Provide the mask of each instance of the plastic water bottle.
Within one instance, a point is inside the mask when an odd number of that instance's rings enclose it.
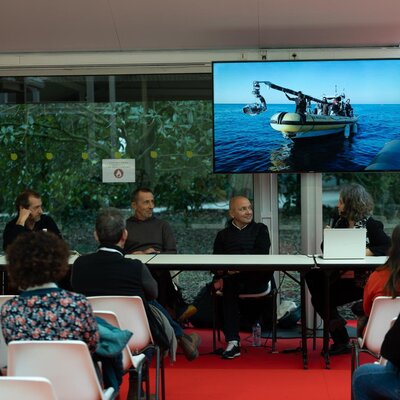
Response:
[[[260,347],[261,345],[261,326],[259,322],[258,321],[253,325],[252,329],[253,345],[255,347]]]

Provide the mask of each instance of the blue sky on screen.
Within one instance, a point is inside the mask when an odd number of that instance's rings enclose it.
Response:
[[[269,81],[277,85],[296,90],[317,98],[339,94],[344,92],[353,104],[400,104],[400,59],[393,59],[389,60],[356,60],[322,61],[237,62],[213,63],[214,95],[214,103],[246,104],[255,102],[256,98],[252,93],[253,81]],[[262,83],[261,92],[268,104],[280,104],[291,103],[282,92],[271,89]]]

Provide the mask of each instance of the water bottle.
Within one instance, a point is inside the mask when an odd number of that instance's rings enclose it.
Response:
[[[259,322],[258,321],[253,325],[252,329],[253,345],[255,347],[260,347],[261,345],[261,326]]]

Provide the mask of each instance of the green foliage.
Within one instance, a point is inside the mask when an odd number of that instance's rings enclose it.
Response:
[[[225,185],[226,177],[212,175],[212,150],[211,103],[207,101],[164,101],[149,103],[88,103],[4,105],[0,107],[0,150],[1,156],[0,169],[7,178],[7,190],[2,190],[0,202],[2,211],[13,212],[13,200],[19,192],[28,186],[42,193],[45,206],[60,217],[67,218],[75,214],[77,210],[92,210],[104,206],[128,207],[133,186],[149,186],[162,192],[161,202],[173,210],[198,209],[203,201],[215,201],[227,194],[220,187]],[[132,158],[136,160],[137,184],[101,184],[101,160],[107,158],[115,158],[116,154],[123,158]]]

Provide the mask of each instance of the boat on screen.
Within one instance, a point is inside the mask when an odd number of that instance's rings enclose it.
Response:
[[[276,85],[268,81],[253,81],[253,93],[259,102],[244,106],[243,111],[245,114],[255,116],[267,110],[267,104],[265,98],[261,95],[260,88],[260,84],[264,84],[271,88],[283,92],[291,100],[296,102],[296,112],[278,112],[272,115],[270,119],[270,124],[273,129],[282,133],[284,137],[296,141],[335,135],[342,135],[347,138],[351,135],[357,132],[357,128],[358,116],[354,115],[352,107],[349,101],[344,101],[346,95],[342,94],[326,97],[322,99],[316,98],[291,89]],[[296,98],[289,97],[288,94],[295,95]]]

